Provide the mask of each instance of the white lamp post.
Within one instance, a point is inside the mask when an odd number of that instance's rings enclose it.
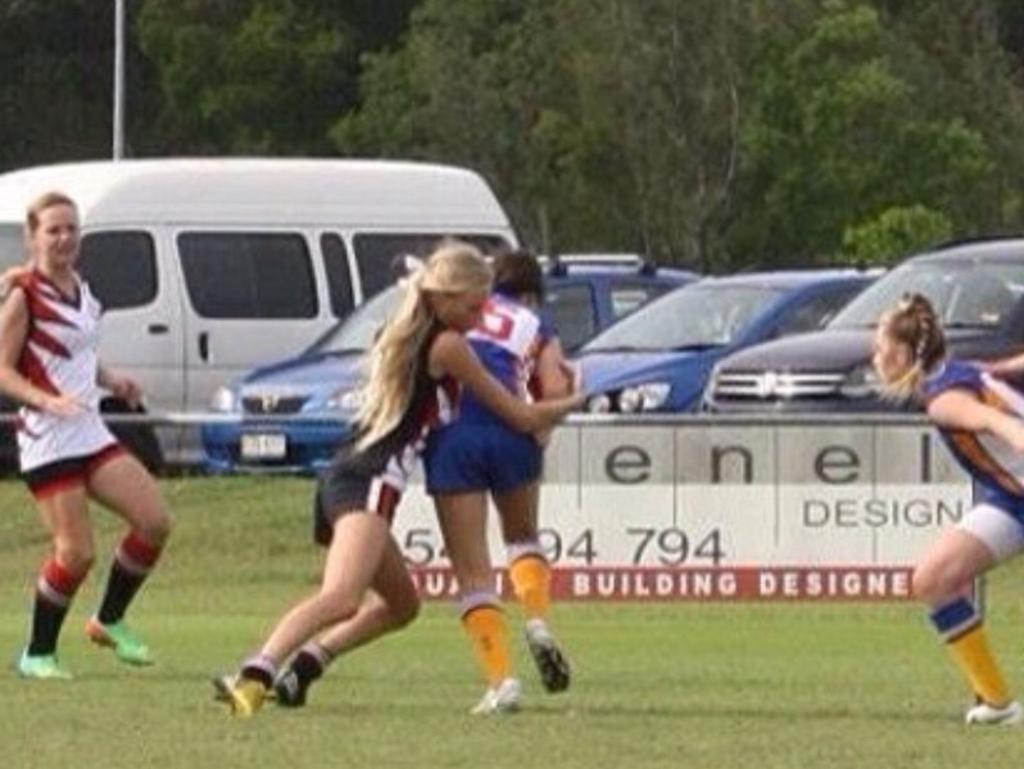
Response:
[[[112,138],[112,156],[114,160],[121,160],[124,155],[124,13],[124,0],[115,0],[115,30],[114,63],[113,119]]]

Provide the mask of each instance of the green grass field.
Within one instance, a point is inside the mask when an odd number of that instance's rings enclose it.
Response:
[[[310,483],[293,479],[175,479],[163,484],[179,525],[164,561],[131,616],[159,656],[159,666],[132,670],[87,643],[80,629],[98,597],[105,568],[98,568],[83,589],[65,627],[61,656],[78,677],[73,683],[19,681],[9,667],[24,640],[31,585],[47,544],[22,485],[0,482],[0,651],[6,662],[0,677],[0,766],[7,767],[288,767],[684,767],[908,767],[1009,766],[1019,760],[1024,733],[1017,730],[968,730],[959,721],[966,693],[916,606],[894,605],[559,605],[553,621],[574,662],[575,684],[566,695],[544,695],[520,643],[516,663],[526,688],[525,712],[505,718],[479,719],[466,714],[482,690],[452,606],[432,603],[410,629],[338,662],[303,711],[280,711],[270,704],[252,720],[234,720],[211,698],[210,674],[229,670],[257,644],[281,611],[318,577],[319,556],[307,538]],[[989,595],[992,636],[1012,680],[1022,685],[1020,569],[1011,567],[991,578]],[[118,530],[108,513],[94,511],[104,562]],[[510,609],[517,640],[520,618]]]

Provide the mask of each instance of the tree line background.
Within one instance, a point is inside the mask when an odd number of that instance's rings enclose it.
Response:
[[[469,165],[487,176],[527,243],[546,251],[645,251],[660,262],[712,272],[836,263],[887,263],[916,248],[953,238],[1024,232],[1024,4],[1016,0],[127,0],[127,142],[129,156],[212,155],[347,156],[415,158]],[[110,156],[114,0],[1,0],[0,7],[0,171],[58,161]]]

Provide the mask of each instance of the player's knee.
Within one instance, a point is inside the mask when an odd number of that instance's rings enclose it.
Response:
[[[417,595],[413,595],[402,601],[397,605],[390,607],[393,624],[396,629],[405,627],[413,622],[418,616],[420,612],[421,603]]]
[[[169,537],[174,527],[174,522],[170,515],[161,507],[152,515],[140,532],[140,533],[147,541],[159,546],[164,544]]]
[[[346,620],[355,615],[359,608],[359,600],[346,592],[335,590],[322,590],[317,597],[320,612],[328,623],[336,623]]]
[[[89,572],[95,561],[95,553],[91,547],[76,543],[58,543],[55,547],[54,555],[56,560],[65,570],[74,575],[83,576]]]
[[[918,566],[915,570],[912,577],[912,590],[915,597],[930,605],[940,602],[958,593],[963,582],[959,575],[959,570],[955,564],[935,563],[925,563]]]

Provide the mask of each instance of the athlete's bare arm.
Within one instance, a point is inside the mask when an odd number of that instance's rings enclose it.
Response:
[[[464,337],[456,331],[442,331],[433,342],[429,354],[430,373],[435,377],[446,374],[458,380],[465,386],[488,408],[514,428],[522,432],[534,433],[548,428],[583,402],[581,396],[572,396],[529,405],[513,395],[495,378],[483,366]]]
[[[988,432],[1002,439],[1018,452],[1024,453],[1024,423],[1021,419],[982,402],[971,392],[961,389],[951,389],[937,396],[928,404],[928,414],[939,426],[973,432]]]

